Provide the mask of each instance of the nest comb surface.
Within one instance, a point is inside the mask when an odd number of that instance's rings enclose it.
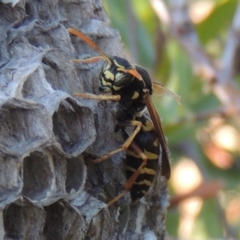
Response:
[[[110,53],[120,54],[119,40],[116,45],[112,44],[113,37],[119,39],[119,35],[102,21],[106,17],[102,7],[101,1],[95,0],[86,4],[82,1],[8,1],[0,5],[0,114],[0,239],[107,239],[122,235],[119,239],[139,239],[144,237],[137,229],[148,229],[149,224],[145,217],[147,212],[151,216],[164,216],[166,207],[161,208],[155,206],[149,207],[133,207],[130,218],[127,210],[120,218],[118,206],[109,210],[104,203],[86,192],[85,187],[87,176],[86,167],[83,160],[83,154],[86,150],[99,156],[116,148],[120,143],[114,132],[114,118],[112,110],[108,103],[97,104],[73,98],[72,93],[76,91],[98,92],[98,83],[99,65],[78,67],[73,65],[71,59],[81,53],[84,44],[75,38],[70,39],[66,27],[84,28],[87,33],[93,37],[104,38],[98,45],[103,49],[107,49]],[[109,189],[114,189],[112,195],[114,197],[124,184],[125,178],[121,170],[120,157],[116,157],[116,161],[105,163],[98,167],[101,171],[103,185],[107,185]],[[99,182],[98,172],[94,170],[93,175],[87,174],[97,186]],[[167,195],[164,180],[156,192],[161,189],[164,203]],[[155,224],[157,229],[151,228],[156,232],[163,232],[164,224]],[[87,15],[89,11],[96,15],[91,20],[87,20]],[[157,223],[163,223],[163,219],[158,217]],[[68,26],[62,24],[67,18]],[[87,51],[91,55],[92,49]]]

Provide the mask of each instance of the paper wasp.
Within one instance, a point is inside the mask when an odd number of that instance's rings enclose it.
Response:
[[[117,128],[121,130],[124,137],[125,141],[121,148],[115,150],[97,159],[92,161],[98,163],[108,158],[118,152],[126,150],[126,166],[127,181],[122,192],[107,204],[110,205],[122,197],[128,191],[130,191],[133,203],[143,197],[152,184],[158,168],[158,160],[161,154],[162,162],[161,173],[166,179],[170,178],[171,173],[168,148],[164,134],[162,129],[161,122],[154,105],[151,100],[151,96],[153,92],[153,84],[163,92],[172,93],[161,85],[152,82],[148,73],[145,69],[139,66],[133,65],[125,59],[115,56],[110,58],[98,48],[96,44],[83,33],[70,27],[68,31],[80,38],[101,55],[86,59],[75,59],[74,62],[87,63],[92,63],[101,60],[105,60],[100,75],[100,91],[112,94],[110,95],[95,95],[83,93],[76,93],[73,95],[85,98],[103,100],[111,100],[118,101],[118,109],[116,113],[116,118],[118,122]],[[133,126],[135,131],[129,136],[125,129],[129,126]],[[145,111],[146,107],[150,115],[150,119]]]

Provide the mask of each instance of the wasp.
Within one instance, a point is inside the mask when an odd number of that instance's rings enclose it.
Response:
[[[177,97],[179,97],[160,84],[156,83],[152,83],[151,79],[148,73],[144,68],[132,64],[125,59],[117,56],[109,57],[103,52],[99,48],[95,43],[82,32],[69,27],[68,31],[72,34],[80,38],[101,55],[86,59],[75,59],[74,62],[87,63],[92,63],[100,60],[104,60],[103,66],[99,76],[100,82],[99,90],[104,93],[110,93],[110,95],[103,94],[97,95],[82,93],[75,93],[74,95],[89,99],[108,100],[118,101],[118,108],[116,114],[117,125],[116,129],[120,129],[125,140],[121,148],[115,150],[97,159],[92,161],[98,163],[105,160],[114,154],[121,151],[126,151],[126,173],[127,181],[124,186],[124,190],[107,204],[111,205],[117,201],[128,191],[130,192],[133,204],[144,196],[152,184],[158,168],[158,161],[161,155],[162,162],[161,173],[166,179],[170,179],[171,172],[168,146],[163,131],[160,118],[151,99],[153,92],[153,86],[160,91],[169,93]],[[129,135],[125,129],[130,126],[134,127],[133,132]],[[148,113],[146,112],[147,107]]]

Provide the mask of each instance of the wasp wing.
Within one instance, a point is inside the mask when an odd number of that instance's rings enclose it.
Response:
[[[180,105],[181,103],[181,96],[180,96],[177,94],[173,92],[168,89],[163,85],[157,82],[152,82],[152,87],[154,90],[153,96],[155,97],[155,96],[157,97],[161,96],[165,94],[172,96]]]
[[[162,150],[162,169],[161,171],[163,176],[164,176],[168,179],[170,178],[171,174],[170,162],[169,157],[169,152],[167,144],[163,131],[160,118],[152,101],[150,96],[149,96],[144,99],[144,101],[145,103],[149,112],[151,118],[153,122],[155,130],[157,134]]]

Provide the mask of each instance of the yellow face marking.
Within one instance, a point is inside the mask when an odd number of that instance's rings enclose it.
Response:
[[[115,60],[113,60],[114,63],[117,67],[125,69],[123,68],[125,67],[121,65]],[[119,70],[118,68],[117,70]]]
[[[122,73],[117,72],[115,76],[116,79],[120,78],[122,75]]]
[[[102,77],[101,79],[102,85],[107,86],[111,86],[113,84],[110,82],[106,82],[104,78]]]
[[[111,66],[108,62],[105,68],[105,70],[108,70]]]
[[[135,91],[132,97],[131,98],[131,99],[135,99],[139,97],[139,93],[136,91]]]
[[[113,85],[113,89],[116,91],[120,90],[122,87],[120,87]]]
[[[136,182],[133,184],[138,185],[146,185],[150,187],[152,184],[152,182],[148,180],[144,180],[142,181]]]
[[[126,71],[124,67],[119,67],[118,66],[117,71],[121,72],[125,72]]]
[[[112,80],[113,82],[114,78],[114,74],[109,71],[104,71],[104,76],[105,74],[106,79]]]

